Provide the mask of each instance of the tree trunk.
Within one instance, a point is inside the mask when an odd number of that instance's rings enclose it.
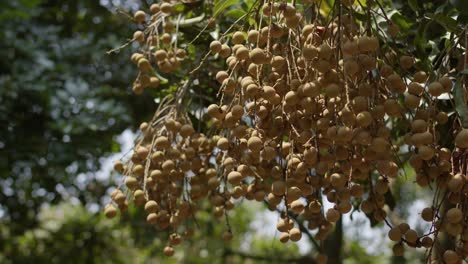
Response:
[[[335,228],[332,234],[330,234],[324,242],[324,244],[325,252],[328,257],[328,263],[333,264],[339,264],[343,263],[342,254],[343,235],[342,218],[340,218],[336,223]]]

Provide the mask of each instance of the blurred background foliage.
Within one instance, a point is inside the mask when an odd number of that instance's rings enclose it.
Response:
[[[129,61],[132,48],[126,48],[110,55],[105,52],[126,42],[137,28],[126,16],[117,12],[118,7],[130,13],[140,7],[147,8],[150,3],[145,1],[85,0],[74,1],[56,0],[13,0],[0,2],[0,262],[5,263],[284,263],[312,263],[313,249],[300,250],[300,246],[294,244],[282,245],[273,235],[259,234],[258,220],[272,215],[262,215],[263,207],[247,203],[237,209],[230,220],[236,238],[229,245],[222,242],[221,235],[226,227],[210,215],[209,211],[199,216],[194,239],[184,242],[172,260],[160,256],[167,234],[151,229],[142,220],[143,212],[132,207],[118,220],[111,221],[103,218],[100,210],[116,181],[112,176],[98,177],[96,173],[110,154],[121,151],[117,136],[127,129],[135,131],[140,122],[150,119],[157,106],[154,99],[174,91],[189,69],[194,67],[204,55],[210,42],[248,11],[254,0],[238,1],[221,0],[207,1],[187,1],[193,10],[188,16],[203,18],[201,22],[181,28],[183,35],[179,43],[189,43],[211,21],[210,34],[202,34],[186,48],[194,65],[184,65],[183,70],[170,76],[167,84],[142,96],[131,94],[131,86],[137,71]],[[393,42],[385,43],[397,47],[403,53],[415,54],[422,69],[438,68],[437,59],[451,47],[453,37],[460,32],[468,20],[468,1],[414,0],[381,1],[390,19],[401,28],[400,37]],[[366,218],[351,224],[344,222],[344,241],[340,250],[346,263],[417,263],[424,252],[406,253],[405,258],[391,259],[388,242],[379,249],[370,255],[364,240],[356,235],[360,229],[370,225]],[[392,187],[399,217],[406,219],[414,217],[414,204],[429,198],[428,194],[416,191],[413,183],[416,174],[408,167],[404,167],[405,176]],[[220,62],[210,61],[194,76],[196,84],[190,92],[193,111],[215,100],[217,86],[212,76]],[[323,1],[323,12],[329,12],[335,2]],[[376,235],[385,243],[385,233],[371,233],[371,244]],[[376,20],[376,25],[385,31],[385,20]],[[204,120],[193,120],[201,128]],[[356,19],[362,19],[357,12]]]

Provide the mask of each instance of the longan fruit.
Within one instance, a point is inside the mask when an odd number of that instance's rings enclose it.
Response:
[[[454,224],[456,224],[462,221],[463,217],[463,212],[458,208],[452,208],[447,211],[446,216],[448,222]]]
[[[143,43],[145,40],[145,36],[143,32],[141,31],[135,31],[133,35],[133,39],[140,43]]]
[[[455,144],[458,148],[462,148],[464,149],[468,148],[468,130],[467,128],[463,128],[460,132],[459,131],[455,138]]]
[[[110,219],[114,218],[116,216],[117,212],[116,208],[112,205],[110,204],[106,206],[104,212],[105,216]]]
[[[234,33],[232,37],[232,42],[235,44],[242,44],[245,40],[244,33],[240,31],[238,31]]]
[[[143,24],[145,22],[146,18],[146,13],[144,11],[138,10],[140,11],[135,12],[134,17],[133,17],[136,22],[140,24]]]
[[[404,236],[407,241],[414,244],[417,240],[418,239],[418,235],[416,231],[412,229],[410,229],[404,233]]]
[[[166,246],[163,251],[164,255],[169,257],[173,256],[175,252],[173,248],[174,247],[168,246]]]
[[[325,216],[328,221],[333,222],[337,222],[339,219],[341,215],[338,210],[337,210],[333,208],[329,208],[326,212]]]
[[[427,207],[423,209],[421,213],[421,216],[423,220],[428,222],[432,222],[434,218],[434,209],[430,207]]]
[[[297,228],[292,228],[289,232],[289,237],[291,241],[296,242],[300,240],[302,236],[302,235],[301,231]]]
[[[390,238],[390,240],[397,242],[395,241],[400,241],[402,237],[402,234],[400,228],[396,227],[392,227],[388,233],[388,237]]]
[[[160,11],[166,14],[170,14],[172,11],[172,5],[169,3],[165,2],[161,4],[160,7]]]
[[[444,258],[445,263],[450,264],[454,264],[459,262],[460,261],[460,257],[455,251],[451,250],[446,250],[443,255],[443,260]]]
[[[155,14],[159,12],[160,11],[160,7],[159,4],[155,4],[157,3],[153,4],[150,6],[150,12],[153,14]]]

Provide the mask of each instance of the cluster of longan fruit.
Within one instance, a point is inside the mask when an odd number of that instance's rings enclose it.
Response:
[[[142,30],[138,30],[134,32],[132,40],[138,43],[140,47],[138,52],[132,54],[131,61],[139,68],[139,73],[133,85],[133,92],[136,94],[141,94],[145,88],[153,88],[159,86],[160,80],[155,72],[154,66],[162,73],[170,73],[175,71],[180,68],[181,63],[187,56],[186,52],[183,48],[177,47],[177,43],[175,40],[180,35],[176,30],[176,21],[171,19],[174,14],[172,7],[172,3],[168,2],[163,2],[160,4],[152,4],[150,7],[150,15],[141,10],[134,13],[133,20],[142,27]]]
[[[302,11],[291,4],[269,1],[260,7],[260,19],[254,28],[245,31],[241,28],[222,40],[213,40],[209,46],[209,51],[225,61],[227,68],[214,74],[220,86],[221,101],[206,108],[213,134],[206,136],[195,131],[186,118],[168,118],[163,125],[142,127],[145,137],[138,142],[129,164],[116,163],[116,169],[126,175],[125,182],[136,204],[145,205],[149,223],[164,229],[177,230],[182,222],[196,216],[197,201],[207,197],[213,207],[213,216],[222,217],[235,206],[235,201],[242,198],[266,203],[270,209],[281,213],[277,226],[280,242],[299,241],[303,233],[298,220],[311,230],[316,240],[324,240],[333,230],[333,226],[343,215],[355,210],[360,210],[376,221],[389,225],[388,237],[397,243],[393,246],[394,255],[402,255],[405,246],[433,249],[434,240],[442,231],[455,238],[456,246],[442,253],[445,263],[457,263],[468,255],[467,165],[468,129],[455,126],[454,152],[458,152],[455,163],[453,151],[441,146],[437,128],[451,122],[449,115],[438,107],[438,97],[453,90],[452,80],[446,75],[437,75],[419,70],[414,57],[393,51],[385,43],[385,39],[371,29],[359,24],[348,14],[333,18],[330,23],[307,21]],[[408,162],[417,173],[416,182],[421,187],[434,186],[446,195],[433,200],[434,204],[421,212],[422,219],[432,223],[430,233],[420,234],[406,223],[391,223],[386,217],[391,212],[385,197],[399,173],[402,164],[398,157],[404,150],[410,153]],[[126,207],[125,195],[119,190],[112,194],[113,201],[122,209]],[[170,246],[178,244],[182,236],[176,231],[171,234]],[[390,36],[395,37],[399,30],[391,23],[388,28]],[[116,212],[112,205],[106,208],[107,216],[114,216]],[[145,22],[146,16],[135,14],[135,21]],[[408,129],[395,128],[396,122],[403,122]],[[233,237],[230,228],[224,235],[225,241]],[[320,254],[316,261],[326,263],[326,256]],[[331,208],[325,209],[323,199],[331,203]],[[166,255],[173,255],[173,249],[168,245]],[[304,1],[304,6],[315,5],[315,1]],[[439,205],[445,201],[451,208],[444,209]],[[344,5],[351,6],[353,1],[340,1]],[[161,4],[157,12],[165,13]],[[397,130],[402,141],[394,136]]]

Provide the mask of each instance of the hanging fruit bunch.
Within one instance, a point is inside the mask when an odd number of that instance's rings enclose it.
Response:
[[[140,47],[138,51],[131,56],[131,61],[138,67],[139,73],[133,85],[133,92],[136,94],[141,94],[145,88],[154,88],[159,86],[160,82],[158,71],[162,73],[170,73],[176,71],[186,57],[186,50],[177,46],[177,40],[179,33],[174,21],[175,12],[173,11],[172,4],[168,2],[163,2],[160,4],[151,4],[149,15],[144,11],[140,10],[134,13],[133,20],[143,29],[135,31],[133,35],[132,41],[138,43]]]
[[[226,211],[233,209],[236,200],[243,198],[265,203],[270,210],[278,211],[281,217],[277,224],[280,242],[299,241],[305,231],[299,225],[299,220],[309,230],[314,230],[314,240],[325,240],[343,215],[355,210],[363,211],[372,221],[385,223],[389,228],[388,237],[396,243],[393,248],[394,255],[402,255],[405,247],[427,248],[428,259],[435,250],[434,243],[443,232],[454,238],[454,246],[438,254],[447,263],[458,263],[468,255],[468,203],[467,164],[468,132],[466,121],[456,113],[452,117],[440,107],[440,97],[445,94],[452,100],[455,92],[460,93],[465,106],[468,98],[463,78],[453,79],[455,73],[449,70],[423,71],[415,63],[418,59],[387,44],[398,34],[398,27],[389,20],[387,33],[372,27],[370,23],[359,23],[353,15],[357,8],[352,1],[336,1],[332,18],[318,16],[320,6],[314,1],[304,1],[296,5],[279,1],[261,1],[248,12],[257,20],[246,29],[241,23],[232,27],[205,50],[216,59],[225,61],[225,68],[217,71],[214,77],[219,84],[219,101],[205,108],[211,124],[209,137],[194,129],[181,103],[186,86],[181,87],[176,99],[162,104],[151,123],[141,125],[142,137],[136,144],[130,161],[116,163],[116,170],[125,175],[126,195],[119,189],[112,193],[113,202],[122,210],[127,206],[127,195],[138,205],[144,206],[148,223],[172,232],[164,254],[173,255],[172,246],[179,244],[183,236],[182,224],[196,217],[197,202],[205,198],[210,199],[216,217],[227,216]],[[178,67],[186,52],[177,48],[170,35],[177,26],[170,22],[170,2],[151,5],[151,20],[141,11],[136,12],[134,18],[137,23],[147,23],[146,29],[135,33],[134,39],[141,43],[143,51],[131,57],[141,71],[133,89],[137,93],[158,81],[152,74],[154,64],[161,72],[169,73]],[[393,223],[387,216],[393,212],[386,198],[392,184],[400,175],[402,164],[407,161],[417,173],[416,185],[434,190],[433,204],[421,212],[422,220],[432,223],[427,233],[419,233],[407,223]],[[441,143],[440,127],[450,124],[454,139],[449,145]],[[369,0],[366,12],[368,21],[372,21],[374,12],[380,8]],[[109,217],[115,216],[116,210],[112,204],[104,210]],[[229,225],[224,237],[227,241],[233,236]],[[319,255],[317,261],[326,263],[326,255]],[[324,198],[333,206],[324,209]],[[308,15],[304,10],[312,10],[315,15]]]

